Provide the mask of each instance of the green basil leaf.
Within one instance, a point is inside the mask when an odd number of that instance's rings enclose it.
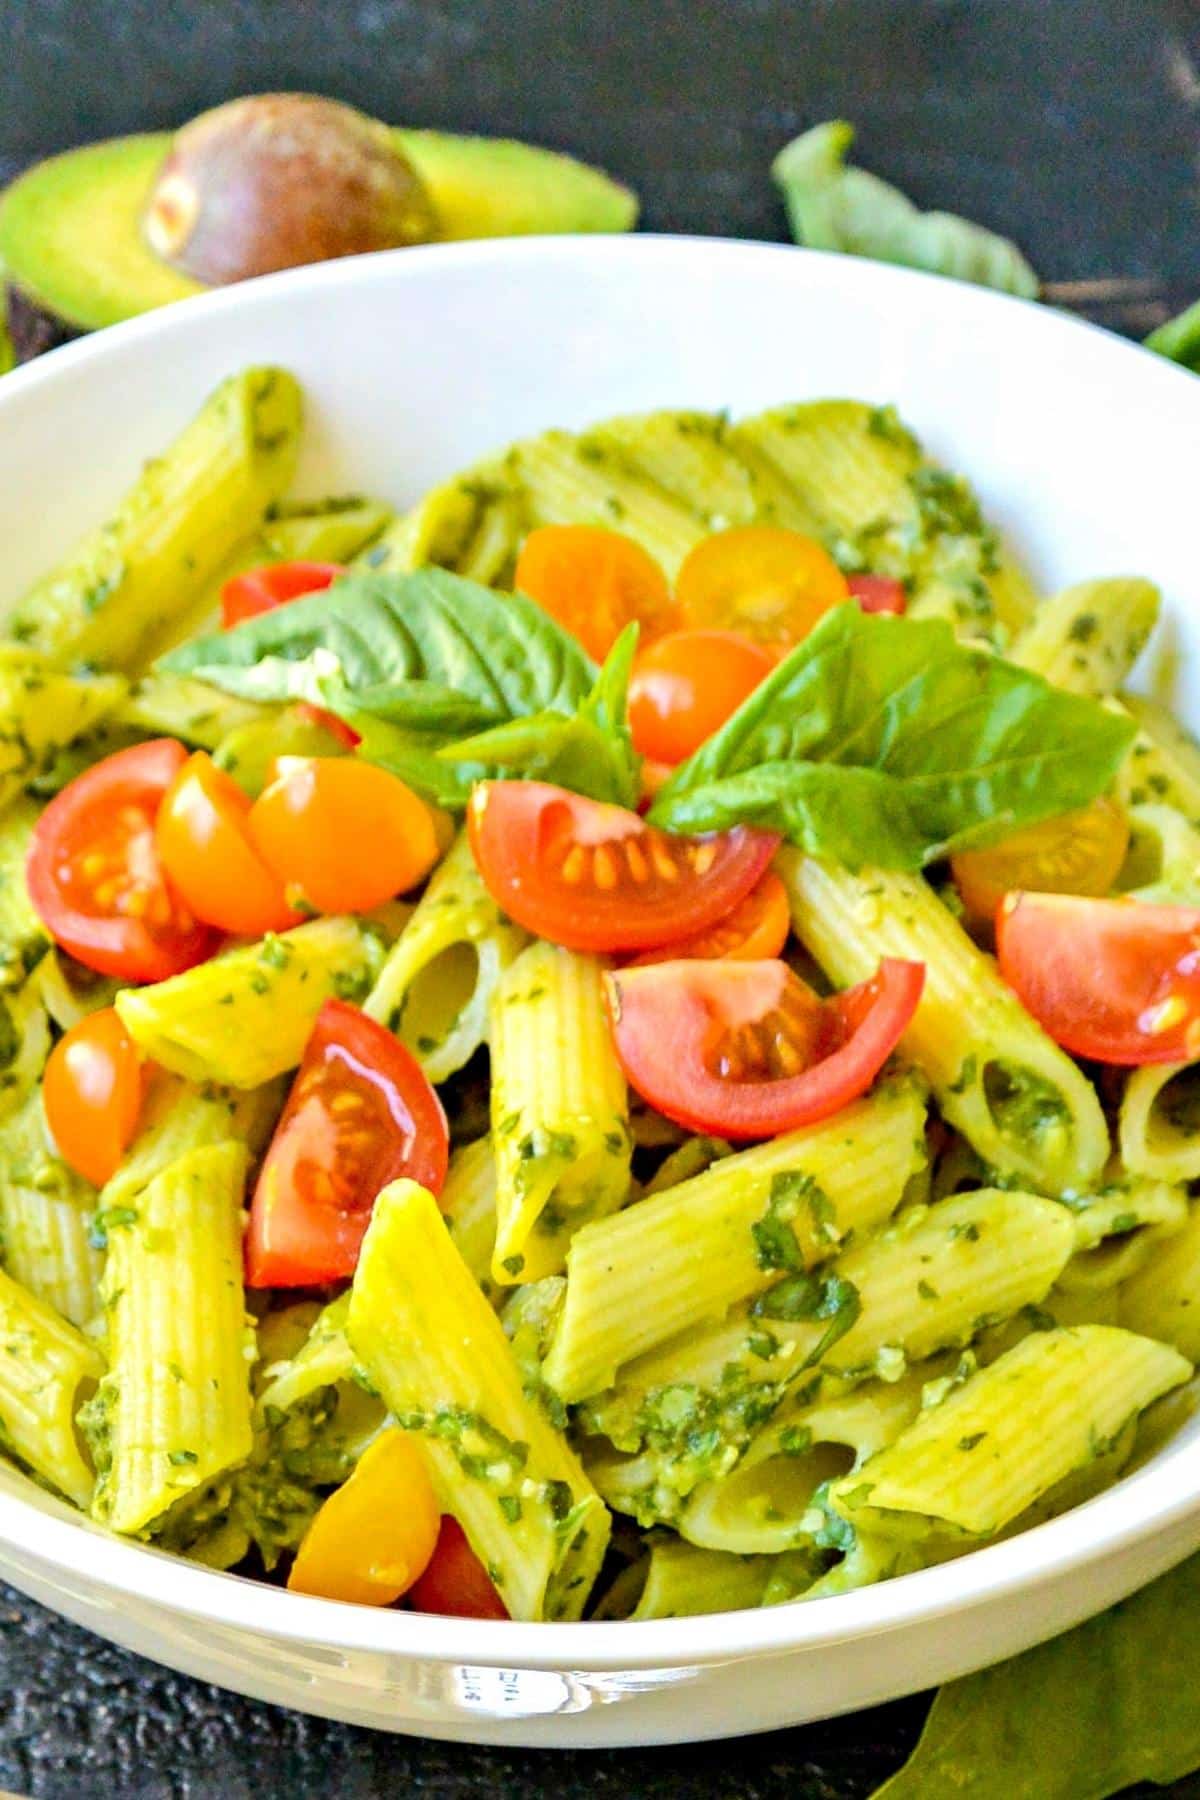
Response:
[[[1200,301],[1197,301],[1183,312],[1156,329],[1144,340],[1146,347],[1161,355],[1179,363],[1196,373],[1200,373]]]
[[[1130,723],[1091,700],[1054,689],[1039,676],[958,641],[945,621],[867,616],[850,602],[832,611],[700,750],[679,768],[657,797],[649,819],[670,830],[696,833],[747,821],[780,830],[807,852],[848,863],[915,869],[954,848],[993,841],[1018,827],[1085,805],[1110,783],[1133,735]]]
[[[918,1746],[903,1769],[877,1791],[874,1800],[1103,1800],[1137,1782],[1170,1783],[1200,1767],[1200,1715],[1192,1672],[1200,1661],[1200,1557],[1194,1557],[1096,1619],[994,1668],[945,1686],[936,1698]]]
[[[950,276],[1028,298],[1036,297],[1041,283],[1014,243],[952,213],[922,212],[896,188],[864,170],[845,166],[854,135],[853,127],[842,120],[817,125],[788,144],[776,158],[771,172],[784,197],[794,239],[809,247],[852,254]]]
[[[435,567],[404,575],[364,572],[348,575],[323,592],[304,597],[225,632],[180,646],[161,661],[160,668],[189,675],[236,695],[267,701],[300,698],[317,702],[321,684],[336,680],[354,695],[357,707],[404,729],[461,733],[544,710],[573,713],[591,690],[597,671],[580,646],[533,602],[518,594],[502,594]]]

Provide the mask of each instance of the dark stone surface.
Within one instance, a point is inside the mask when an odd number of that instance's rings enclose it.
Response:
[[[640,188],[650,229],[777,238],[785,229],[766,171],[773,152],[802,126],[839,113],[859,123],[861,158],[926,203],[960,210],[1016,237],[1048,282],[1119,284],[1060,296],[1127,330],[1141,331],[1200,289],[1200,5],[1188,0],[589,0],[57,0],[0,0],[0,173],[90,137],[169,125],[237,91],[286,87],[320,89],[397,120],[528,136],[590,156]],[[510,1753],[397,1740],[277,1711],[152,1668],[0,1589],[0,1786],[39,1800],[377,1800],[410,1795],[449,1800],[490,1789],[509,1798],[734,1795],[746,1800],[858,1800],[903,1759],[917,1732],[924,1704],[912,1701],[828,1724],[720,1746],[596,1754]],[[1152,1793],[1200,1800],[1197,1779]]]

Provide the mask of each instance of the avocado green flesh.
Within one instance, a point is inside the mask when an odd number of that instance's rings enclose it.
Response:
[[[141,218],[159,168],[172,142],[168,133],[113,138],[36,164],[0,195],[0,260],[6,277],[39,306],[81,329],[96,329],[205,290],[151,253],[141,234]],[[394,137],[426,183],[446,240],[545,233],[623,231],[633,227],[638,209],[635,195],[600,172],[558,153],[513,141],[398,129]]]

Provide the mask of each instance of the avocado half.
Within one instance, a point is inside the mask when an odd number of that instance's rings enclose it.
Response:
[[[170,133],[118,137],[59,155],[35,165],[0,195],[0,266],[9,285],[9,320],[19,356],[27,356],[64,339],[204,291],[201,285],[171,268],[151,251],[142,236],[141,217],[159,169],[173,141]],[[636,224],[637,196],[605,174],[568,156],[518,141],[448,134],[430,130],[395,129],[395,140],[424,182],[438,217],[442,241],[537,234],[623,232]]]

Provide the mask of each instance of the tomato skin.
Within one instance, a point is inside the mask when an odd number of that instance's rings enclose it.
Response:
[[[872,980],[822,1003],[781,961],[676,962],[613,972],[604,978],[618,1057],[632,1086],[656,1109],[690,1130],[741,1140],[769,1138],[830,1117],[865,1092],[900,1039],[915,1011],[924,985],[924,964],[885,959]],[[747,1068],[746,1055],[761,1056],[758,1030],[773,1034],[772,1056],[780,1072]]]
[[[328,1000],[322,1007],[255,1187],[245,1243],[247,1284],[253,1288],[316,1285],[349,1277],[354,1270],[376,1196],[390,1182],[406,1175],[437,1195],[444,1183],[448,1161],[448,1130],[440,1101],[415,1059],[395,1037],[359,1009],[339,1000]]]
[[[288,898],[299,897],[311,908],[324,913],[367,911],[416,885],[439,858],[431,812],[405,783],[378,766],[352,758],[286,757],[278,759],[275,776],[250,809],[246,825],[250,840],[261,860],[283,885]]]
[[[596,802],[544,782],[490,781],[477,784],[468,807],[468,829],[474,857],[485,884],[504,913],[535,934],[569,948],[594,951],[634,951],[652,948],[704,931],[736,906],[762,876],[778,845],[778,835],[743,827],[701,838],[672,837],[649,826],[634,812]]]
[[[1026,1008],[1056,1042],[1075,1055],[1113,1065],[1130,1067],[1191,1060],[1200,1054],[1200,910],[1131,900],[1016,892],[1005,897],[996,915],[997,952],[1001,974]]]
[[[850,596],[855,599],[863,612],[869,614],[904,615],[907,607],[907,593],[903,583],[894,577],[860,572],[846,577]]]
[[[526,595],[576,638],[595,661],[602,662],[626,625],[637,620],[648,637],[669,629],[675,615],[666,578],[655,559],[632,538],[609,528],[591,525],[551,525],[530,531],[518,556],[513,583],[515,590]]]
[[[1026,828],[988,848],[958,853],[951,857],[951,871],[970,921],[978,925],[991,925],[1004,894],[1017,890],[1100,896],[1108,894],[1123,864],[1129,841],[1129,824],[1121,808],[1103,795],[1088,806]]]
[[[408,1598],[413,1609],[421,1612],[468,1618],[503,1620],[510,1616],[482,1563],[471,1548],[461,1527],[451,1514],[442,1518],[437,1544],[426,1570],[410,1591]]]
[[[227,630],[251,618],[260,616],[307,594],[326,589],[346,571],[342,566],[315,562],[293,561],[258,566],[233,577],[223,585],[221,592],[222,625]]]
[[[769,525],[731,527],[702,539],[686,557],[677,575],[676,592],[683,623],[691,627],[732,628],[775,650],[789,649],[806,637],[825,613],[847,599],[849,591],[845,578],[819,542],[796,531]]]
[[[405,1432],[389,1427],[369,1444],[347,1480],[328,1497],[313,1519],[299,1547],[288,1578],[288,1590],[352,1603],[380,1606],[391,1606],[420,1578],[433,1555],[439,1535],[440,1517],[432,1484],[419,1445]]]
[[[790,933],[790,908],[786,888],[778,875],[768,869],[748,895],[727,915],[703,933],[645,952],[631,959],[629,967],[640,967],[662,962],[688,959],[757,961],[779,958]]]
[[[99,1189],[116,1173],[125,1151],[135,1135],[143,1097],[143,1069],[139,1050],[111,1006],[86,1016],[58,1041],[47,1062],[43,1079],[43,1100],[48,1128],[62,1159]]]
[[[304,915],[287,906],[282,886],[253,849],[246,828],[252,803],[237,784],[202,751],[191,755],[166,793],[156,819],[155,840],[158,854],[170,880],[197,917],[225,932],[255,937],[300,923]]]
[[[356,749],[362,741],[360,734],[342,719],[333,713],[304,701],[295,702],[295,711],[302,720],[329,733],[339,745],[348,750]]]
[[[158,739],[117,752],[80,774],[49,802],[35,825],[27,862],[27,883],[32,904],[55,941],[86,967],[131,983],[161,981],[204,960],[216,946],[216,935],[194,917],[170,887],[155,848],[154,829],[160,804],[189,754],[175,739]]]
[[[629,721],[635,749],[645,758],[669,764],[681,762],[718,730],[776,665],[771,655],[752,639],[733,631],[694,630],[669,633],[650,644],[635,659],[629,690]]]

